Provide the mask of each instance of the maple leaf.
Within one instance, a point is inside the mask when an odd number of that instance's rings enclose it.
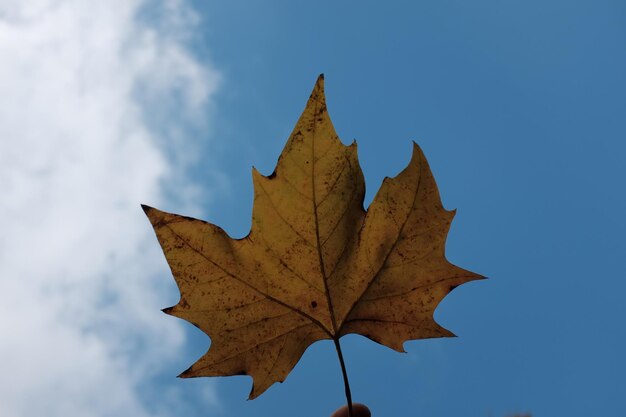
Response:
[[[454,212],[443,209],[436,184],[422,151],[415,143],[411,162],[397,177],[386,178],[366,213],[363,207],[365,184],[358,160],[356,141],[347,147],[341,143],[328,116],[323,88],[324,78],[320,76],[304,110],[287,142],[273,173],[266,178],[253,168],[254,200],[251,232],[243,239],[233,239],[217,225],[143,206],[151,222],[181,293],[180,303],[163,311],[195,324],[212,339],[208,352],[183,373],[181,377],[248,375],[254,377],[250,398],[255,398],[275,382],[283,382],[309,345],[319,340],[330,338],[335,344],[342,368],[349,405],[351,401],[339,338],[350,333],[359,334],[401,352],[406,340],[449,336],[453,334],[434,322],[433,313],[439,302],[456,286],[483,277],[448,263],[444,255],[445,240]]]

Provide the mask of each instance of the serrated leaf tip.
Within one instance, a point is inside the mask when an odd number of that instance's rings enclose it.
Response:
[[[419,145],[414,141],[412,141],[413,146],[412,148],[413,156],[418,155],[423,155],[423,151]]]
[[[147,205],[143,204],[141,204],[141,207],[145,214],[147,215],[153,208]]]
[[[192,371],[192,367],[194,366],[191,366],[177,376],[179,378],[189,378]]]
[[[313,89],[311,96],[319,95],[323,99],[325,99],[324,87],[324,83],[325,79],[324,78],[324,74],[320,74],[317,79],[316,83]]]

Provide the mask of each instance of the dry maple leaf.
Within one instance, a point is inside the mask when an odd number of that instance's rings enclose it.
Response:
[[[324,79],[321,75],[279,159],[274,173],[267,177],[253,170],[254,202],[251,232],[243,239],[233,239],[221,228],[209,223],[143,206],[151,222],[181,293],[180,303],[164,312],[194,323],[212,339],[208,352],[179,376],[184,377],[246,375],[253,376],[252,399],[261,394],[272,384],[284,380],[309,345],[323,339],[333,340],[341,363],[349,404],[351,403],[339,338],[350,333],[359,334],[401,352],[406,340],[453,336],[434,321],[433,314],[438,303],[456,286],[482,277],[449,263],[444,256],[445,239],[454,213],[443,208],[435,182],[422,151],[415,144],[410,164],[396,178],[386,178],[366,213],[363,207],[365,184],[357,157],[356,142],[347,147],[340,142],[327,112],[323,88]]]

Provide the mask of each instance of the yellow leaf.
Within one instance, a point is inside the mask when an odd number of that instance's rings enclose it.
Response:
[[[211,345],[207,353],[183,373],[181,377],[248,375],[253,376],[253,388],[249,398],[255,398],[275,382],[282,382],[296,364],[308,346],[318,340],[329,339],[335,342],[346,378],[339,342],[341,336],[355,332],[401,352],[406,340],[449,336],[453,335],[434,321],[433,314],[439,302],[456,286],[483,277],[452,265],[444,257],[445,240],[454,213],[443,208],[435,182],[422,151],[414,144],[411,162],[396,178],[386,178],[367,212],[362,208],[366,185],[358,162],[356,142],[347,147],[341,143],[328,116],[323,88],[324,78],[320,76],[304,110],[280,156],[274,173],[267,177],[253,170],[254,202],[251,232],[244,239],[232,239],[219,227],[209,223],[143,206],[153,226],[181,293],[180,303],[163,311],[193,323],[211,337]]]

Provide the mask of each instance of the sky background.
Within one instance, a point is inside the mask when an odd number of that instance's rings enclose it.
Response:
[[[460,286],[441,303],[434,317],[460,337],[407,342],[403,355],[358,336],[342,338],[354,400],[368,404],[374,416],[499,417],[527,411],[535,416],[620,417],[626,413],[626,341],[624,292],[626,143],[626,2],[615,0],[346,2],[129,0],[90,2],[63,0],[0,0],[0,225],[0,414],[9,417],[54,416],[217,416],[327,416],[345,401],[340,370],[331,342],[313,344],[283,384],[276,384],[255,401],[246,401],[251,385],[250,377],[180,379],[174,378],[207,350],[210,340],[193,326],[159,311],[179,301],[176,287],[140,203],[214,222],[237,238],[246,235],[250,226],[252,197],[251,166],[270,174],[319,74],[324,72],[329,113],[344,144],[356,139],[367,186],[366,206],[385,177],[396,175],[409,161],[413,139],[423,148],[439,186],[445,208],[458,210],[446,244],[449,261],[490,278]]]

